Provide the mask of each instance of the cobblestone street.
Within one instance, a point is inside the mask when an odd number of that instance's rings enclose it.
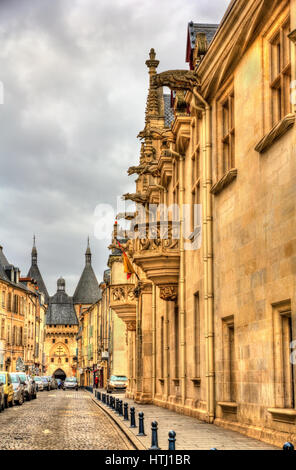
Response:
[[[125,438],[121,436],[115,426],[106,415],[93,403],[89,394],[83,391],[69,391],[56,390],[49,392],[45,391],[38,393],[38,399],[26,402],[21,406],[16,406],[6,409],[0,416],[0,427],[1,431],[0,450],[10,449],[23,450],[31,449],[50,450],[84,449],[93,450],[127,450],[131,448]]]

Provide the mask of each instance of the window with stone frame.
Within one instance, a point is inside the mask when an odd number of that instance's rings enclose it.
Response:
[[[290,96],[291,90],[290,86],[291,82],[291,43],[288,37],[290,30],[290,18],[287,18],[270,40],[270,77],[272,126],[276,125],[283,118],[292,111],[292,108]]]
[[[5,291],[2,291],[2,308],[6,309],[5,308],[6,304],[5,303]]]
[[[11,294],[9,291],[7,298],[7,309],[10,313],[11,311]]]
[[[277,385],[275,389],[275,407],[283,409],[295,409],[295,366],[291,360],[291,349],[293,338],[293,325],[291,311],[291,301],[288,301],[273,305],[273,328],[274,340],[273,344],[274,348],[274,366],[275,382]]]
[[[4,340],[5,338],[5,318],[2,318],[1,321],[1,339]]]
[[[173,189],[172,187],[173,193],[173,204],[178,205],[179,203],[179,161],[176,159],[174,159],[173,164]]]
[[[224,386],[223,395],[223,401],[227,402],[231,402],[235,403],[237,396],[236,373],[236,362],[235,339],[234,316],[233,315],[222,319],[222,346],[223,368],[223,388]]]
[[[196,219],[198,214],[197,207],[200,203],[200,139],[200,129],[201,121],[197,118],[193,118],[191,125],[191,188],[191,229],[192,233],[195,229],[195,225],[199,222]]]
[[[232,88],[231,91],[225,94],[222,98],[219,103],[219,111],[220,117],[219,121],[220,125],[220,152],[219,152],[221,156],[219,168],[219,174],[220,178],[227,173],[231,169],[235,168],[235,127],[234,104],[234,92]]]

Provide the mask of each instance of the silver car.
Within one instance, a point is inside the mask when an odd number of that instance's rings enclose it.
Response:
[[[64,382],[63,385],[63,390],[70,389],[76,389],[74,390],[78,391],[78,386],[77,379],[74,377],[67,377]]]
[[[19,373],[10,373],[13,388],[14,392],[14,403],[17,403],[18,405],[22,405],[24,401],[25,391],[25,382],[21,380],[18,374]]]
[[[42,376],[41,379],[43,382],[43,389],[46,390],[50,391],[50,384],[49,380],[46,376]]]
[[[35,376],[34,379],[36,385],[37,391],[43,391],[44,389],[44,384],[40,376]]]

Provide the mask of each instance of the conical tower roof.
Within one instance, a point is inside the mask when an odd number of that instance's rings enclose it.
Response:
[[[77,286],[73,297],[74,304],[82,304],[87,305],[96,303],[100,297],[100,290],[98,282],[95,274],[91,264],[91,256],[92,258],[89,242],[89,238],[85,255],[85,266]]]
[[[45,298],[45,301],[48,305],[49,299],[49,295],[46,287],[39,269],[37,262],[37,256],[38,256],[37,252],[35,236],[34,234],[33,242],[33,246],[31,256],[32,261],[31,262],[31,266],[30,268],[27,276],[33,278],[37,283],[38,288],[39,292],[43,293]]]

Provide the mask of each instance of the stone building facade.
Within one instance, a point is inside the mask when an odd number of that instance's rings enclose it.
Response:
[[[173,70],[157,73],[159,63],[152,48],[148,62],[149,82],[145,126],[139,135],[142,142],[139,165],[128,170],[130,175],[137,174],[135,193],[123,195],[136,203],[138,217],[132,224],[139,237],[132,241],[123,230],[123,246],[136,269],[128,284],[120,281],[124,301],[110,300],[117,315],[136,326],[128,333],[129,395],[138,402],[152,403],[277,444],[295,438],[295,372],[291,354],[295,335],[295,213],[296,171],[294,154],[296,148],[295,107],[291,95],[296,78],[296,1],[272,0],[268,2],[233,0],[220,25],[189,24],[186,57],[190,70]],[[179,212],[176,223],[171,209],[165,237],[162,232],[163,219],[158,211],[154,214],[149,204],[177,205]],[[134,286],[135,299],[127,295],[130,285]],[[163,94],[163,87],[170,87],[171,95]]]
[[[66,376],[76,376],[77,362],[77,345],[78,321],[74,307],[73,298],[69,297],[65,290],[65,279],[59,278],[57,282],[57,291],[55,295],[49,298],[48,310],[46,315],[45,340],[46,375],[55,377],[64,380]]]
[[[39,369],[42,358],[41,352],[43,345],[43,340],[40,323],[44,320],[45,310],[45,300],[43,295],[38,288],[37,282],[29,276],[22,278],[19,269],[8,262],[1,246],[0,248],[0,294],[1,298],[0,307],[0,369],[10,371],[23,370],[29,373],[34,373]]]

